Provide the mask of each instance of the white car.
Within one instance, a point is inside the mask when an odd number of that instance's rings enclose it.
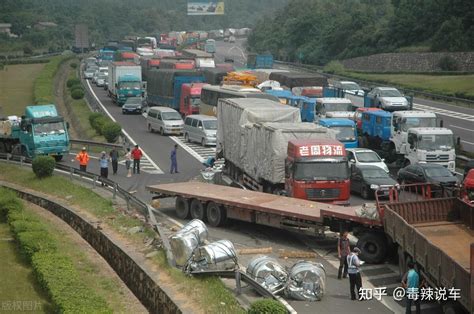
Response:
[[[376,166],[380,168],[389,173],[389,170],[383,159],[375,152],[372,150],[364,148],[347,148],[346,150],[350,166],[355,165],[356,167],[364,165],[371,165]]]
[[[364,96],[364,90],[362,90],[360,86],[356,83],[351,81],[336,81],[338,82],[334,82],[333,86],[337,88],[341,89],[347,94],[355,95],[360,96]]]
[[[390,111],[401,110],[410,110],[409,105],[407,98],[402,95],[396,88],[388,87],[377,87],[370,91],[367,96],[373,104],[372,106],[380,108],[384,110]]]

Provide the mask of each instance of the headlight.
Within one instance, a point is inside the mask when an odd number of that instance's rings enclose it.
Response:
[[[389,171],[388,166],[384,164],[383,166],[384,172],[385,170],[388,174]]]
[[[375,184],[371,184],[370,187],[371,189],[375,190],[379,189],[380,186]]]
[[[400,184],[396,183],[398,184],[395,184],[395,187],[397,190],[400,189]]]

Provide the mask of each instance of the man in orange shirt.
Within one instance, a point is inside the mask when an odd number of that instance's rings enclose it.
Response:
[[[90,158],[86,151],[86,147],[83,147],[81,152],[76,155],[76,160],[78,160],[80,165],[80,170],[84,172],[86,172],[88,163]]]

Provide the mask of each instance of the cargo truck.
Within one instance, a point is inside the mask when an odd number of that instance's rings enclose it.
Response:
[[[354,121],[350,119],[336,118],[327,118],[323,119],[319,119],[317,123],[322,126],[328,128],[336,132],[336,138],[344,144],[346,148],[358,148],[358,137],[357,132],[356,125]]]
[[[436,163],[441,164],[446,167],[451,171],[455,171],[455,162],[456,156],[454,144],[454,135],[451,129],[436,127],[437,123],[436,115],[430,112],[416,111],[397,111],[392,113],[382,110],[377,111],[366,111],[362,113],[362,127],[360,139],[360,143],[361,147],[370,148],[378,152],[381,157],[386,159],[390,163],[396,161],[405,166],[421,162]]]
[[[280,82],[281,85],[287,87],[291,90],[293,87],[316,86],[324,86],[322,87],[328,86],[328,82],[327,77],[317,74],[309,74],[297,72],[272,72],[269,76],[269,80],[274,80]]]
[[[215,68],[215,63],[213,55],[204,51],[203,51],[196,49],[186,49],[182,50],[183,57],[191,58],[194,59],[196,68]]]
[[[180,105],[182,85],[188,83],[202,83],[205,79],[201,72],[197,70],[186,70],[164,69],[150,71],[148,74],[147,89],[148,99],[147,99],[149,106],[166,106],[174,109],[178,111],[180,110]]]
[[[272,69],[273,67],[274,60],[272,55],[270,54],[261,54],[249,53],[247,56],[247,67],[250,69]]]
[[[128,97],[142,97],[144,92],[142,85],[142,74],[141,67],[129,62],[113,62],[109,65],[108,86],[108,96],[121,107],[123,105]]]
[[[225,169],[231,179],[235,182],[251,189],[269,193],[284,194],[293,197],[343,204],[348,204],[349,194],[349,177],[347,160],[343,144],[336,140],[333,132],[310,123],[301,123],[298,109],[271,101],[263,99],[220,99],[218,107],[217,151],[226,160]]]
[[[10,153],[31,158],[41,155],[48,155],[53,157],[59,162],[63,157],[69,153],[69,143],[68,124],[64,122],[63,117],[59,116],[57,111],[55,105],[40,105],[38,106],[27,106],[25,110],[25,114],[21,117],[21,121],[11,119],[0,121],[0,151],[6,153]]]

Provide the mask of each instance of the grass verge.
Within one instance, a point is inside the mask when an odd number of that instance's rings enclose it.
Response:
[[[20,64],[18,65],[6,65],[3,70],[0,70],[0,114],[7,116],[8,115],[16,115],[21,116],[23,113],[26,106],[34,103],[33,88],[35,80],[40,74],[44,68],[46,64]]]
[[[38,105],[41,104],[51,104],[55,103],[54,98],[53,88],[54,84],[54,78],[61,64],[70,59],[74,57],[70,55],[52,57],[48,63],[44,67],[39,75],[34,82],[34,103]]]
[[[26,168],[0,163],[0,180],[11,182],[34,190],[60,198],[65,203],[77,206],[99,218],[105,223],[121,233],[125,237],[133,241],[138,245],[142,245],[146,237],[156,237],[155,231],[145,227],[143,232],[130,235],[126,232],[128,228],[144,224],[139,220],[118,212],[113,206],[111,201],[100,196],[87,188],[72,182],[67,178],[57,175],[40,180],[35,177],[32,171]],[[183,292],[206,313],[245,313],[232,294],[217,277],[197,278],[188,277],[177,269],[168,266],[165,256],[164,251],[160,250],[158,255],[153,258],[152,262],[158,266],[160,270],[164,270],[173,279],[173,284],[179,286],[179,290]]]
[[[14,193],[5,189],[0,189],[0,211],[7,219],[21,252],[31,264],[37,279],[41,285],[48,293],[56,312],[65,313],[112,313],[105,299],[96,294],[94,290],[88,287],[80,273],[76,269],[70,257],[60,250],[58,243],[64,239],[56,239],[44,224],[32,213],[25,211],[24,205]]]

